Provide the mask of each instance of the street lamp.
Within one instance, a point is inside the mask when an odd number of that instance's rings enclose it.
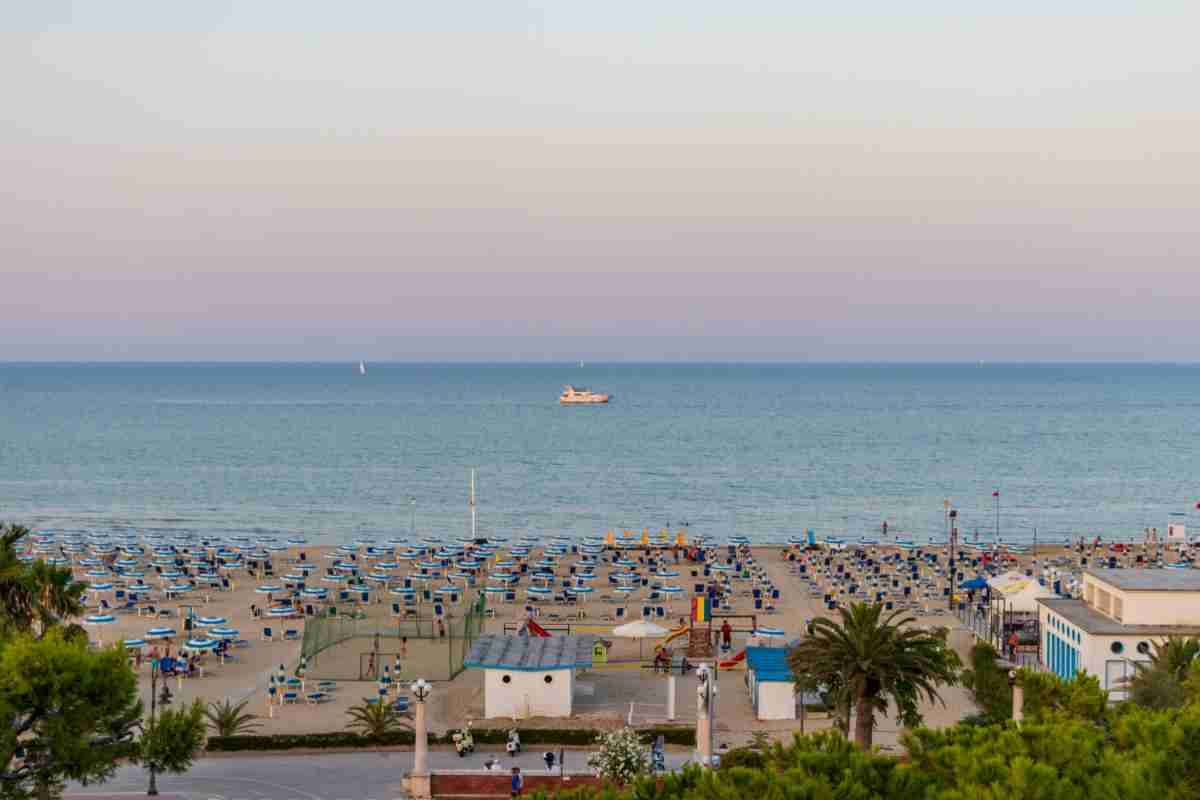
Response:
[[[168,683],[164,681],[161,691],[161,699],[158,692],[159,660],[156,658],[151,660],[151,692],[150,727],[153,728],[155,722],[157,705],[161,703],[164,707],[172,703],[172,696]],[[152,763],[148,765],[149,777],[148,795],[155,796],[159,794],[156,781],[156,765]]]
[[[425,679],[421,678],[411,683],[410,690],[416,702],[414,712],[414,760],[413,775],[423,775],[428,772],[427,759],[428,746],[426,725],[425,702],[432,692],[432,686]]]
[[[707,664],[701,664],[697,669],[698,684],[697,689],[697,744],[702,763],[706,767],[713,767],[713,740],[712,723],[715,697],[719,694],[715,676]]]

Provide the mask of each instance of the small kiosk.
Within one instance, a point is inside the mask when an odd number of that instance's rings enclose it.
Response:
[[[485,718],[507,717],[522,718],[533,716],[571,717],[576,670],[592,668],[594,649],[599,640],[595,635],[542,637],[493,635],[484,635],[476,641],[463,665],[484,670],[484,696]]]
[[[746,647],[747,679],[751,700],[758,720],[790,720],[796,718],[796,696],[792,671],[787,662],[787,649],[772,647]]]

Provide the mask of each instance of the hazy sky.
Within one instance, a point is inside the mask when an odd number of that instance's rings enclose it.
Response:
[[[91,2],[36,1],[5,8],[0,60],[0,359],[400,359],[1195,360],[1200,357],[1200,3],[1187,2],[816,2],[592,1],[309,2],[304,0]]]

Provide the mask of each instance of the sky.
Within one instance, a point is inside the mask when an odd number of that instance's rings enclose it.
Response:
[[[775,1],[315,2],[311,0],[40,2],[5,9],[0,51],[0,360],[400,360],[1195,361],[1200,350],[1200,47],[1200,4],[1192,2],[848,2]]]

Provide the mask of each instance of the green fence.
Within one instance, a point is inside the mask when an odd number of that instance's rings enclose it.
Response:
[[[398,670],[401,681],[422,677],[428,680],[450,680],[459,674],[474,642],[483,630],[485,618],[485,597],[481,592],[475,600],[461,605],[448,607],[448,616],[418,615],[406,618],[390,617],[385,610],[391,606],[373,605],[360,608],[355,615],[317,616],[306,620],[301,653],[308,661],[307,676],[314,679],[349,681],[374,681],[386,668],[394,675]]]

